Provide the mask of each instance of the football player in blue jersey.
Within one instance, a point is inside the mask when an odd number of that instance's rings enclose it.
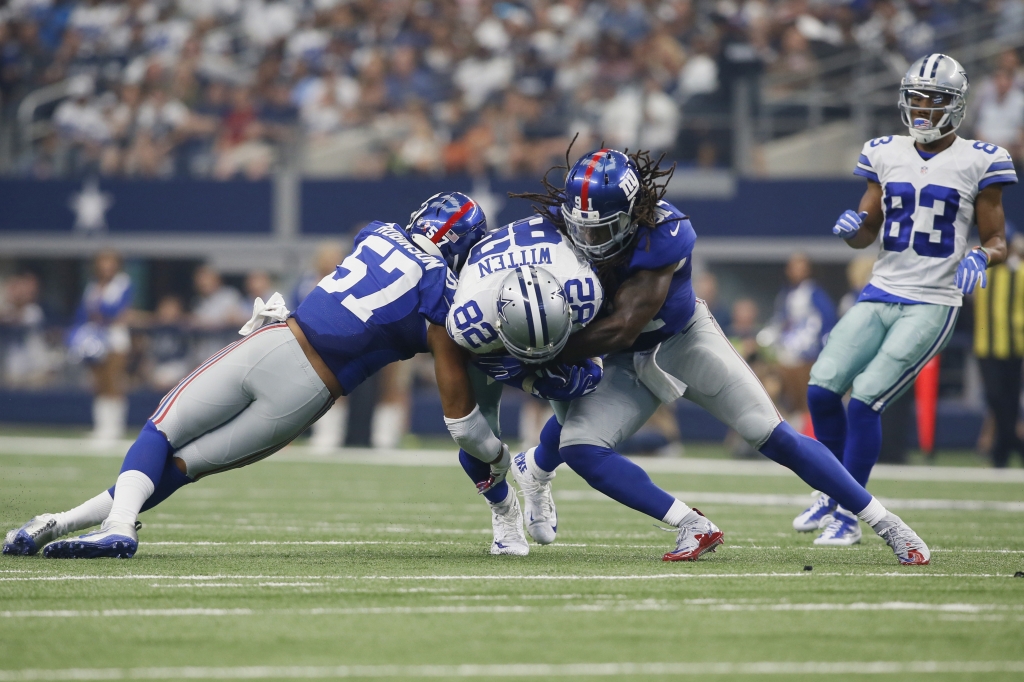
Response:
[[[799,434],[782,419],[763,387],[720,329],[704,302],[695,298],[691,284],[691,257],[697,236],[686,214],[662,199],[673,169],[664,170],[645,153],[628,155],[608,148],[583,155],[566,173],[564,186],[544,181],[547,193],[519,195],[530,199],[565,232],[574,245],[595,264],[607,301],[599,318],[570,338],[559,358],[566,363],[604,354],[604,378],[593,392],[572,401],[562,422],[553,417],[542,431],[540,445],[515,459],[522,479],[528,479],[526,507],[555,510],[549,484],[556,468],[564,461],[596,489],[623,504],[678,528],[676,548],[663,556],[665,561],[694,560],[723,542],[723,533],[700,513],[655,485],[641,468],[614,451],[615,446],[640,428],[660,405],[685,396],[738,432],[750,445],[856,513],[887,541],[902,564],[928,564],[929,549],[913,530],[861,487],[822,444]]]
[[[277,293],[266,303],[257,298],[252,319],[241,331],[244,338],[218,352],[168,392],[127,453],[115,486],[67,512],[40,515],[5,536],[4,554],[29,555],[40,551],[48,558],[132,557],[138,548],[137,518],[140,511],[153,507],[182,486],[209,475],[251,464],[280,450],[328,410],[337,397],[347,394],[384,365],[427,351],[433,353],[444,413],[453,437],[463,450],[486,462],[510,461],[508,449],[495,437],[476,407],[466,368],[466,353],[448,336],[444,323],[458,283],[453,273],[486,230],[486,218],[478,205],[463,193],[438,194],[423,203],[407,227],[373,221],[356,236],[353,252],[290,313]],[[99,531],[59,541],[58,537],[102,523]]]

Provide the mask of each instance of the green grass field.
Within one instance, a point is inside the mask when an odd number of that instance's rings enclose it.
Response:
[[[528,679],[608,677],[651,680],[681,677],[808,679],[814,676],[884,679],[1024,680],[1024,579],[1011,577],[1024,566],[1024,485],[1019,477],[999,482],[876,480],[873,493],[904,501],[895,509],[928,541],[934,552],[930,567],[900,567],[884,543],[868,531],[862,546],[819,550],[789,525],[808,489],[794,476],[666,472],[676,465],[653,463],[655,481],[699,507],[725,531],[726,546],[692,565],[660,561],[675,537],[653,527],[651,520],[602,497],[564,467],[555,482],[560,521],[559,541],[522,558],[488,556],[490,529],[488,511],[457,466],[370,464],[342,456],[317,460],[291,451],[251,467],[202,480],[141,517],[140,550],[133,560],[60,561],[0,556],[0,680],[87,679],[277,679],[346,677]],[[36,513],[66,509],[111,484],[120,465],[114,457],[0,454],[0,520],[6,530]]]

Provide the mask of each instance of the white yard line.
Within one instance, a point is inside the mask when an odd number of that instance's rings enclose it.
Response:
[[[400,575],[396,576],[378,575],[315,575],[305,576],[239,575],[195,575],[189,576],[144,574],[138,575],[57,575],[7,576],[0,577],[0,582],[34,582],[148,580],[187,581],[197,582],[206,581],[254,580],[261,581],[321,581],[328,580],[351,581],[512,581],[516,580],[535,581],[634,581],[688,579],[740,579],[763,578],[859,577],[928,578],[1011,578],[1008,574],[941,573],[919,572],[909,568],[901,571],[856,573],[852,572],[804,572],[722,573],[681,573],[602,575],[500,575]]]
[[[263,610],[243,608],[228,609],[208,608],[75,610],[38,610],[0,611],[0,619],[51,618],[57,619],[142,617],[147,618],[177,617],[330,616],[371,615],[494,614],[540,612],[672,611],[771,612],[908,611],[973,614],[1000,612],[1020,612],[1024,607],[996,604],[893,602],[869,603],[731,603],[726,600],[707,600],[714,603],[694,603],[690,601],[611,599],[580,599],[568,604],[563,603],[555,596],[538,605],[446,605],[379,607],[329,607],[302,609],[273,609]],[[485,600],[495,599],[486,595],[476,595]]]
[[[207,679],[328,678],[484,678],[507,677],[531,678],[550,677],[613,677],[629,675],[639,676],[764,675],[892,674],[975,674],[1024,672],[1024,661],[929,661],[817,662],[697,662],[536,664],[402,665],[283,666],[139,668],[91,668],[0,670],[0,682],[79,680],[168,679]]]
[[[394,449],[338,449],[328,454],[318,454],[310,447],[293,445],[266,461],[273,462],[303,462],[400,466],[431,466],[452,467],[459,466],[455,451],[436,450]],[[696,474],[731,476],[795,476],[791,471],[766,459],[753,461],[691,458],[640,458],[633,459],[649,473]],[[997,469],[964,467],[908,466],[879,464],[872,471],[872,480],[977,482],[984,483],[1024,483],[1024,469]],[[125,440],[111,446],[97,445],[88,439],[0,436],[0,454],[123,457],[132,441]]]
[[[715,504],[741,506],[801,507],[808,506],[812,500],[808,495],[792,495],[745,493],[728,493],[683,491],[670,493],[677,498],[689,504]],[[992,501],[952,499],[919,499],[886,498],[882,497],[878,500],[888,508],[896,510],[931,510],[996,511],[1024,513],[1024,502]],[[555,493],[556,502],[567,501],[571,502],[584,501],[613,501],[596,490],[560,490]]]

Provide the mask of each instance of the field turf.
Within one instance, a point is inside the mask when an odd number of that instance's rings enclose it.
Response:
[[[443,455],[372,460],[341,456],[318,459],[290,451],[253,466],[202,480],[141,517],[140,552],[131,560],[57,561],[34,557],[0,557],[0,680],[127,679],[465,678],[538,679],[814,678],[859,679],[1024,680],[1024,579],[1012,577],[1024,568],[1024,484],[1021,477],[992,482],[875,480],[873,493],[904,501],[896,510],[929,542],[935,554],[928,567],[901,567],[882,541],[866,530],[862,546],[818,549],[789,525],[808,489],[795,476],[652,472],[657,483],[690,499],[725,531],[726,546],[694,564],[661,562],[675,537],[654,527],[652,520],[601,497],[563,466],[555,482],[560,524],[557,544],[533,548],[529,557],[491,557],[489,512],[457,466],[436,466]],[[67,509],[111,484],[120,466],[116,457],[0,454],[0,524],[9,529],[39,512]]]

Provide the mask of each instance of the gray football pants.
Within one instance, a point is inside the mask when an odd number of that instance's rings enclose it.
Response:
[[[698,299],[695,311],[684,330],[662,343],[656,355],[657,365],[688,386],[683,397],[702,407],[737,432],[755,449],[760,449],[782,418],[755,374],[739,355],[713,318],[704,301]],[[634,368],[633,353],[617,353],[605,357],[603,378],[595,391],[570,403],[563,424],[560,447],[588,444],[612,448],[636,432],[653,414],[661,402],[639,379]]]
[[[324,414],[334,402],[330,392],[311,366],[290,329],[284,323],[265,326],[216,353],[168,393],[151,419],[176,450],[173,455],[185,461],[188,476],[194,479],[254,463],[281,449]]]

